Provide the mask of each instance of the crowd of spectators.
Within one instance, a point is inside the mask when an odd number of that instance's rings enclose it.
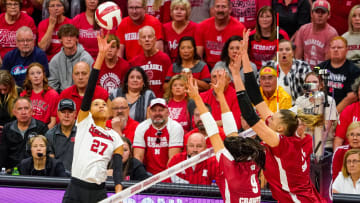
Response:
[[[317,158],[323,156],[324,152],[333,153],[332,170],[333,192],[360,194],[360,100],[360,0],[349,0],[343,3],[332,0],[154,0],[130,0],[126,1],[114,1],[122,10],[122,20],[119,26],[109,31],[108,42],[115,41],[107,53],[99,75],[93,98],[106,100],[110,110],[106,126],[118,132],[124,141],[123,169],[125,180],[141,180],[166,169],[203,151],[211,145],[195,104],[189,97],[186,90],[187,76],[192,75],[201,91],[200,95],[218,125],[221,139],[225,139],[219,101],[214,89],[221,72],[225,71],[225,87],[223,91],[227,103],[233,114],[239,133],[247,124],[243,123],[229,65],[237,65],[244,30],[250,29],[248,54],[264,100],[272,112],[295,107],[303,113],[323,117],[323,126],[303,129],[301,123],[298,132],[300,137],[314,136],[312,146]],[[84,0],[76,13],[71,0],[46,0],[42,3],[26,0],[1,0],[0,15],[0,167],[4,167],[9,174],[17,166],[21,175],[70,176],[76,128],[75,122],[98,50],[96,37],[101,31],[95,20],[95,11],[101,0]],[[218,166],[214,157],[165,180],[171,182],[210,185],[219,178]],[[108,172],[109,177],[113,167],[111,161]],[[279,15],[279,34],[276,14]],[[244,81],[243,68],[239,71]],[[47,13],[41,20],[41,13]]]

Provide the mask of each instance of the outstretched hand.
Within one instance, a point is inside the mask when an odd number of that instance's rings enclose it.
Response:
[[[218,76],[216,83],[217,84],[212,84],[212,88],[213,88],[217,96],[218,95],[223,94],[225,89],[226,83],[226,73],[224,69],[220,69],[215,71]]]
[[[196,79],[194,79],[192,75],[188,75],[187,82],[187,92],[190,98],[195,99],[198,95],[199,97],[199,92],[197,83]]]
[[[113,40],[108,43],[107,41],[108,41],[109,34],[106,34],[104,38],[104,36],[102,32],[101,34],[98,34],[97,37],[99,52],[103,53],[107,52],[112,45],[116,43],[116,42],[117,41]]]
[[[248,49],[248,48],[250,29],[244,29],[243,32],[243,41],[242,39],[241,44],[240,53],[243,54],[247,53]]]

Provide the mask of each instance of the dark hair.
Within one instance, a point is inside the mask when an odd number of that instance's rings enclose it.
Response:
[[[225,43],[222,50],[220,58],[222,62],[223,60],[226,64],[228,66],[230,62],[230,59],[228,51],[229,46],[232,41],[241,41],[244,39],[240,36],[236,35],[232,36],[225,42]]]
[[[27,97],[17,97],[13,102],[13,108],[15,108],[15,103],[16,105],[17,101],[22,100],[26,100],[30,105],[31,107],[32,105],[32,104],[31,100]]]
[[[144,85],[140,93],[141,95],[145,93],[145,91],[150,89],[149,83],[147,75],[143,69],[139,66],[135,66],[130,68],[124,77],[124,81],[122,90],[123,94],[129,93],[128,92],[128,78],[132,71],[136,71],[141,73]]]
[[[285,128],[284,135],[287,136],[293,136],[295,133],[297,129],[298,125],[298,120],[297,115],[293,112],[287,109],[282,109],[279,111],[281,115],[281,122],[286,125],[286,130]]]
[[[43,91],[42,95],[43,97],[50,88],[48,85],[48,79],[47,79],[45,70],[43,65],[39,63],[35,62],[32,62],[28,67],[26,73],[26,77],[24,83],[24,88],[26,91],[26,97],[30,97],[32,93],[33,87],[29,77],[29,71],[34,67],[40,67],[41,71],[42,69],[43,79]]]
[[[77,36],[75,37],[79,38],[79,31],[74,25],[70,24],[65,24],[61,26],[57,34],[59,39],[61,39],[61,37],[66,36]]]
[[[128,160],[124,163],[123,164],[123,177],[126,177],[128,173],[129,168],[131,168],[131,163],[130,159],[132,159],[133,155],[133,150],[131,142],[127,137],[121,136],[121,138],[124,143],[126,142],[128,144],[129,148],[130,151]]]
[[[265,155],[264,148],[257,140],[250,138],[245,138],[238,136],[228,136],[230,137],[226,137],[224,141],[224,145],[226,148],[234,158],[235,162],[244,162],[249,161],[249,156],[260,168],[264,168],[265,162]]]
[[[264,6],[258,11],[256,21],[256,31],[254,35],[254,39],[257,41],[260,41],[262,37],[261,29],[259,23],[259,19],[260,15],[268,11],[271,13],[272,17],[271,34],[270,38],[269,36],[269,41],[272,41],[276,39],[276,16],[274,10],[269,6]]]
[[[193,37],[187,36],[185,36],[181,38],[178,44],[178,48],[177,55],[175,62],[178,66],[181,66],[182,63],[182,59],[180,55],[180,46],[183,41],[190,41],[194,49],[194,56],[193,60],[200,60],[201,58],[197,53],[197,51],[195,41]]]

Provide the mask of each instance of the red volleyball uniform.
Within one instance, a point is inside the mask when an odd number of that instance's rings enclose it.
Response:
[[[347,151],[351,149],[350,145],[344,145],[336,148],[334,154],[333,153],[332,166],[332,181],[334,182],[337,176],[338,176],[342,169],[344,156]]]
[[[197,24],[191,21],[189,21],[189,23],[184,30],[180,33],[179,34],[175,32],[175,31],[172,27],[172,22],[169,22],[163,25],[164,39],[164,44],[169,52],[169,55],[173,63],[174,62],[175,62],[177,56],[178,50],[178,44],[181,38],[185,36],[189,36],[195,38],[195,34],[197,26]]]
[[[139,124],[140,123],[134,120],[129,117],[127,123],[125,127],[122,131],[123,136],[127,137],[131,142],[132,143],[133,143],[135,132],[136,129]],[[112,128],[112,122],[111,124],[112,119],[106,121],[106,127],[111,128]]]
[[[157,53],[150,57],[146,57],[143,53],[137,56],[130,61],[131,66],[141,66],[146,73],[148,77],[151,90],[155,93],[156,97],[161,98],[162,98],[164,93],[163,86],[165,79],[166,74],[171,64],[171,61],[168,55],[160,51],[157,52]]]
[[[106,64],[105,62],[104,62],[100,71],[97,84],[104,88],[110,94],[112,90],[119,88],[120,88],[122,83],[123,83],[124,77],[127,72],[130,68],[130,67],[129,63],[125,60],[119,57],[118,56],[118,60],[114,67],[110,69]]]

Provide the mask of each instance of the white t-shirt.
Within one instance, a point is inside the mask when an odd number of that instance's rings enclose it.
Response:
[[[79,179],[87,182],[92,183],[100,184],[106,181],[107,175],[107,166],[112,157],[114,151],[123,144],[123,142],[118,133],[111,129],[104,129],[100,127],[95,124],[91,113],[84,119],[84,120],[77,124],[77,133],[76,131],[74,150],[72,168],[72,176]]]
[[[340,193],[356,194],[360,194],[360,179],[357,180],[355,188],[353,185],[353,182],[350,176],[349,175],[346,179],[343,175],[342,172],[339,172],[339,174],[335,180],[333,184],[333,189],[339,192]]]

